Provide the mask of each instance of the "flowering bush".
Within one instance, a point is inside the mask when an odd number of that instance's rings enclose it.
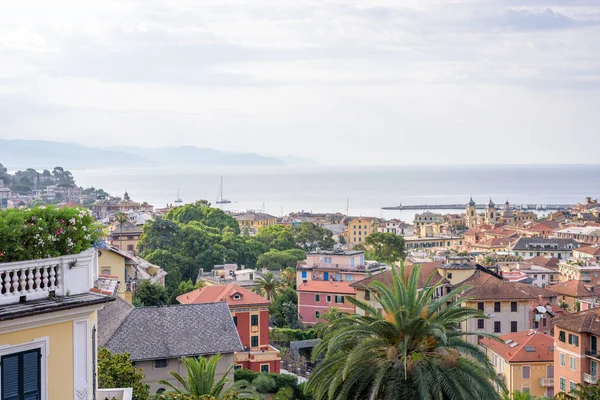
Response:
[[[0,263],[55,257],[72,254],[76,254],[90,248],[101,236],[101,227],[96,223],[89,210],[82,208],[72,208],[66,207],[60,208],[40,206],[32,209],[18,209],[0,210]]]

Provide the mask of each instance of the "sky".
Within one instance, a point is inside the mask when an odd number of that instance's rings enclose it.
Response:
[[[80,143],[92,146],[134,145],[148,147],[190,145],[226,150],[309,157],[325,164],[360,164],[600,163],[600,1],[594,0],[215,0],[0,0],[0,139],[40,139]]]

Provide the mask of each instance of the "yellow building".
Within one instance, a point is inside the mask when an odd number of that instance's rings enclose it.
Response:
[[[249,213],[234,215],[233,217],[238,223],[241,231],[248,230],[250,234],[255,234],[260,229],[267,226],[271,226],[277,224],[277,217],[268,214],[257,212],[249,212]]]
[[[95,250],[91,249],[79,254],[49,259],[7,263],[0,264],[2,285],[6,290],[0,296],[0,345],[1,379],[0,390],[2,399],[75,400],[91,400],[101,397],[97,388],[96,342],[97,330],[97,311],[114,298],[117,284],[116,280],[104,279],[97,280],[97,255]]]
[[[122,224],[117,222],[111,231],[110,238],[110,244],[116,248],[136,254],[138,244],[140,240],[143,230],[128,220]]]
[[[554,337],[534,330],[526,330],[500,336],[501,342],[486,337],[480,341],[498,376],[503,380],[509,393],[517,390],[530,393],[534,396],[552,398],[554,394]]]
[[[162,268],[148,262],[140,257],[134,256],[120,250],[114,247],[106,247],[108,248],[98,250],[98,274],[103,277],[108,277],[117,279],[121,284],[117,295],[132,304],[133,293],[137,284],[141,281],[148,280],[152,283],[157,283],[164,287],[166,272]]]
[[[365,218],[361,217],[359,218],[355,218],[348,222],[348,244],[353,245],[364,242],[365,238],[372,233],[377,231],[377,226],[376,221],[372,218]]]

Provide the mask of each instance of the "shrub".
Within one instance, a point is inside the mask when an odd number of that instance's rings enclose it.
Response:
[[[306,387],[306,383],[301,383],[298,388],[298,397],[297,395],[298,400],[314,400],[314,398],[312,394]]]
[[[279,389],[274,398],[274,400],[292,400],[294,396],[294,390],[292,387],[286,386],[288,387],[283,387]]]
[[[273,377],[276,383],[276,385],[277,389],[281,389],[286,387],[290,387],[295,390],[298,386],[298,380],[297,376],[288,374],[268,374]]]
[[[234,371],[234,381],[238,381],[243,380],[250,382],[252,382],[259,374],[259,373],[251,371],[252,370],[243,369],[239,369]]]
[[[257,391],[260,393],[275,393],[277,389],[277,385],[275,379],[268,374],[264,374],[260,373],[252,382],[253,386],[255,386]]]
[[[0,210],[0,263],[48,258],[80,253],[89,248],[101,237],[101,229],[95,222],[89,211],[84,209],[65,207],[57,209],[53,206],[40,206],[32,209],[18,209]]]

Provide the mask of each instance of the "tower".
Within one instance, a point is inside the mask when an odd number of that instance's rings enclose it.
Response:
[[[477,212],[476,205],[472,198],[470,196],[470,200],[466,207],[466,225],[468,229],[473,228],[477,226]]]
[[[495,205],[491,199],[491,197],[485,210],[485,223],[494,225],[497,221],[497,213],[495,209]]]

